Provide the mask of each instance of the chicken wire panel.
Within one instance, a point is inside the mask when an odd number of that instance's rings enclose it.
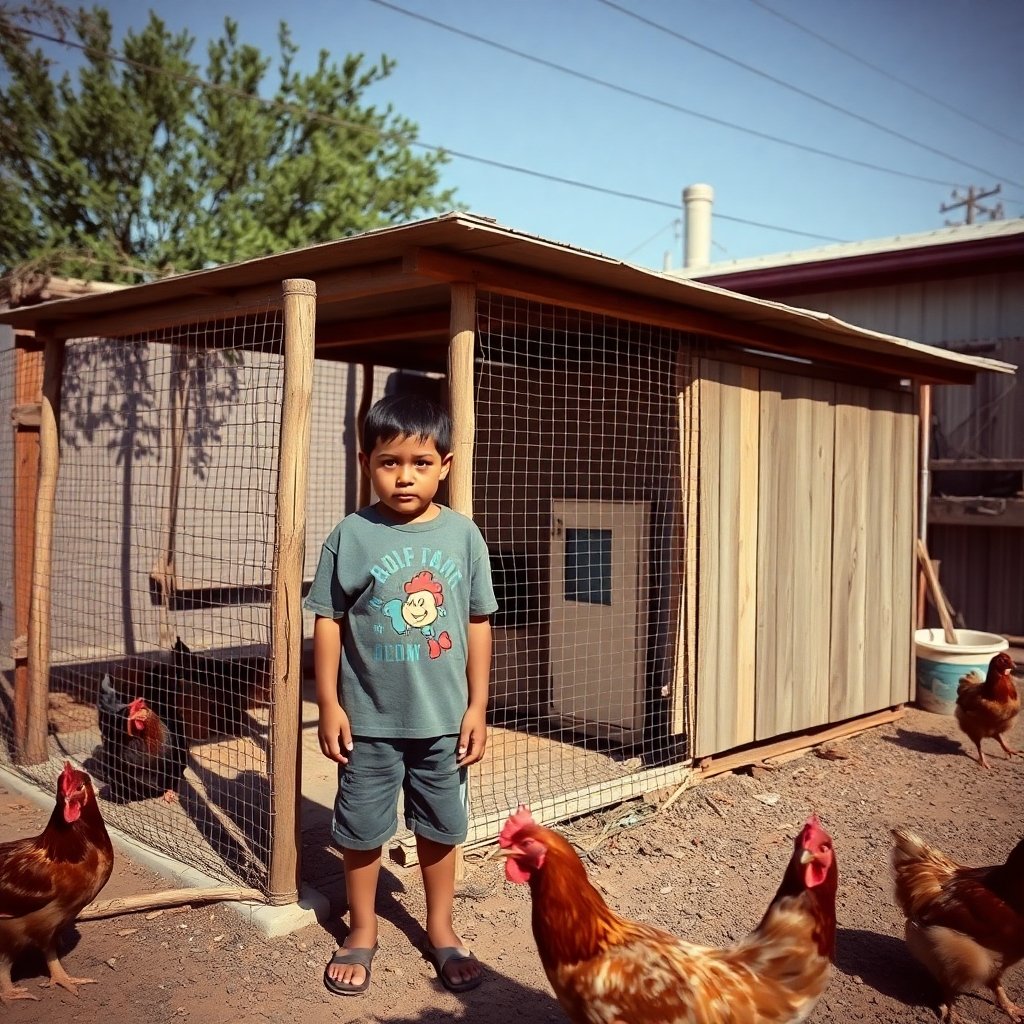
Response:
[[[54,520],[49,728],[53,753],[79,760],[94,775],[107,822],[160,851],[217,878],[266,888],[271,812],[267,768],[270,725],[270,596],[274,554],[276,481],[283,374],[281,313],[271,310],[214,327],[159,331],[124,340],[97,339],[67,343],[61,401],[61,462]]]
[[[682,649],[685,520],[684,489],[685,448],[681,446],[680,393],[691,378],[697,340],[678,332],[547,305],[487,294],[479,296],[473,512],[488,542],[500,609],[494,618],[491,739],[485,768],[474,773],[472,804],[474,821],[492,820],[521,802],[546,809],[546,817],[566,817],[635,796],[665,782],[687,757]]]

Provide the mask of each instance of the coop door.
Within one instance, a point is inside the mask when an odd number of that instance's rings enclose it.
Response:
[[[552,508],[551,553],[551,612],[550,667],[553,713],[591,731],[607,734],[641,729],[647,634],[648,532],[648,507],[640,503],[555,501]]]

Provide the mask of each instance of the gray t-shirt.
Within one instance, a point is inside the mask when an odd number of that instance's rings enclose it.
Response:
[[[347,516],[325,539],[317,570],[303,607],[319,615],[344,620],[339,697],[350,720],[353,734],[381,738],[419,738],[458,734],[468,701],[466,670],[469,616],[489,615],[497,610],[487,548],[478,528],[471,520],[441,505],[439,515],[429,522],[398,525],[384,518],[374,505]]]

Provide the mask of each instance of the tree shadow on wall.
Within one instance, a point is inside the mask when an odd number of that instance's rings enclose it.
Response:
[[[167,345],[136,339],[117,340],[103,339],[71,343],[66,348],[61,397],[61,444],[83,454],[89,446],[99,446],[112,453],[119,471],[119,525],[121,593],[120,609],[125,653],[136,654],[137,646],[132,609],[133,556],[137,556],[135,537],[135,507],[140,489],[137,472],[142,465],[170,464],[173,457],[170,426],[172,401],[179,402],[183,423],[181,462],[197,480],[206,479],[213,460],[213,454],[240,393],[241,351],[188,351],[172,337],[165,338]],[[162,486],[155,501],[146,502],[163,519],[168,518],[168,486]],[[100,504],[109,497],[101,492],[93,496]],[[92,472],[99,477],[104,469],[99,465]]]

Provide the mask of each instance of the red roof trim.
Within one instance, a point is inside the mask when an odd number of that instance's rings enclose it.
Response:
[[[837,287],[855,288],[942,278],[1005,272],[1024,269],[1024,233],[1003,237],[950,243],[818,260],[810,262],[699,276],[693,279],[754,296],[768,298],[810,291],[827,291]]]

